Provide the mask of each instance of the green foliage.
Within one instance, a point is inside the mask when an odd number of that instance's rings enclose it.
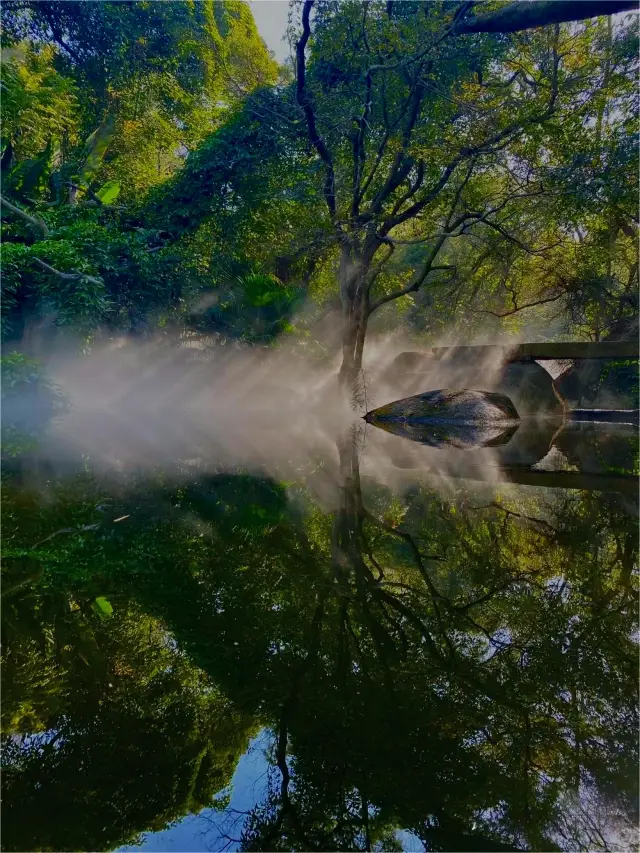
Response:
[[[11,626],[10,655],[4,663],[6,704],[2,704],[4,725],[23,734],[29,717],[39,713],[46,728],[26,739],[5,739],[3,785],[11,807],[6,811],[4,845],[8,849],[42,848],[107,850],[124,843],[136,843],[142,832],[161,829],[186,813],[196,813],[213,802],[215,795],[228,785],[235,763],[251,736],[247,719],[233,710],[205,676],[174,649],[161,625],[134,610],[106,621],[83,614],[84,602],[57,600],[57,612],[51,610],[52,593],[35,598],[38,621],[50,636],[40,648],[23,634],[30,599],[11,601],[5,608]],[[16,679],[24,678],[36,661],[40,664],[41,682],[48,678],[46,690],[25,695]],[[45,817],[36,833],[25,816],[35,808]],[[23,686],[32,691],[38,685],[32,681]],[[12,703],[18,695],[22,703],[16,708]],[[78,808],[83,811],[83,821],[77,821]]]
[[[92,330],[109,311],[110,301],[104,283],[94,275],[96,267],[83,252],[84,248],[76,228],[53,235],[48,239],[32,246],[19,243],[9,243],[4,247],[3,304],[4,338],[15,339],[23,332],[28,319],[35,320],[52,316],[57,326],[73,326],[74,332]],[[64,275],[59,276],[37,265],[36,259],[45,262]]]
[[[73,145],[77,140],[79,121],[79,91],[74,81],[55,68],[55,48],[46,42],[37,44],[22,42],[10,48],[3,48],[2,65],[2,101],[1,105],[2,129],[2,146],[6,153],[6,146],[11,145],[11,158],[19,162],[33,160],[50,145],[52,139]]]
[[[60,391],[54,387],[42,372],[39,363],[16,351],[7,353],[0,358],[1,380],[2,426],[1,440],[3,458],[19,456],[32,450],[37,446],[37,440],[53,416],[65,409],[65,400]]]
[[[103,596],[98,596],[95,600],[92,605],[93,608],[98,614],[102,618],[106,618],[112,615],[114,609],[108,599]]]
[[[118,181],[112,180],[113,181],[108,181],[98,190],[96,194],[103,204],[110,204],[116,200],[122,187]]]
[[[83,187],[88,186],[100,167],[115,132],[115,118],[114,114],[108,114],[103,121],[89,137],[86,141],[81,155],[81,164],[77,175],[71,176]]]
[[[40,63],[54,60],[58,70],[47,75],[39,67],[11,72],[29,78],[38,98],[36,108],[59,80],[77,94],[78,114],[74,130],[87,139],[88,151],[68,149],[64,156],[82,186],[99,173],[102,180],[122,180],[123,193],[130,203],[151,186],[165,179],[182,161],[181,149],[196,147],[215,127],[225,108],[256,87],[275,80],[275,67],[258,35],[250,11],[242,2],[205,3],[133,4],[105,3],[93,6],[55,2],[3,5],[4,40],[18,44],[10,49],[17,57],[21,38],[28,45],[46,45]],[[3,131],[10,140],[21,132],[22,97],[17,93],[7,102],[8,120]],[[48,128],[60,137],[68,109],[60,111]],[[10,78],[11,92],[20,91],[23,80]],[[54,99],[45,107],[53,112],[57,105]]]
[[[246,3],[132,4],[5,3],[4,8],[3,191],[44,213],[59,242],[62,226],[99,223],[106,250],[87,255],[79,243],[62,252],[60,271],[81,274],[75,280],[33,275],[32,255],[9,254],[4,313],[6,334],[21,338],[29,312],[56,311],[57,325],[78,325],[82,335],[99,328],[148,329],[182,321],[191,332],[266,340],[289,328],[293,295],[256,305],[240,281],[247,275],[274,275],[298,294],[308,289],[317,302],[338,302],[336,233],[324,200],[325,164],[316,157],[292,87],[284,74],[275,89],[276,68],[262,44]],[[404,297],[372,321],[372,330],[387,331],[404,320],[412,331],[434,338],[451,329],[467,336],[488,329],[516,331],[545,325],[555,335],[578,334],[597,339],[633,335],[637,309],[633,209],[637,181],[634,168],[636,27],[627,20],[609,28],[604,20],[560,27],[556,95],[550,119],[536,120],[548,110],[552,43],[549,29],[506,36],[479,34],[450,42],[438,40],[452,13],[447,5],[405,6],[389,13],[383,2],[368,5],[319,3],[307,52],[307,84],[334,167],[339,220],[347,223],[352,256],[370,207],[377,228],[439,181],[446,165],[494,134],[506,134],[507,144],[478,153],[464,179],[466,155],[433,201],[389,232],[400,242],[386,264],[370,263],[374,301],[405,288],[425,263],[453,201],[479,219],[454,232],[440,251],[447,272],[433,272],[419,291]],[[32,243],[33,232],[6,213],[5,242]],[[366,95],[366,71],[374,54],[380,59],[365,124],[358,124]],[[364,181],[353,223],[353,180]],[[403,63],[416,53],[420,80]],[[102,295],[81,273],[106,283]],[[353,168],[358,127],[363,147]],[[104,258],[119,241],[118,259]],[[67,203],[80,208],[74,215],[62,211]]]
[[[19,393],[41,382],[41,377],[38,370],[37,362],[26,357],[21,353],[15,351],[7,355],[3,356],[0,362],[3,395],[10,395]]]

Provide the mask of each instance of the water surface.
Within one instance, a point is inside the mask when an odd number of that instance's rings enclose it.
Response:
[[[635,433],[587,425],[549,434],[517,432],[499,447],[435,446],[359,424],[320,442],[288,447],[282,434],[270,461],[267,439],[250,465],[181,435],[173,461],[147,445],[138,465],[122,431],[119,466],[117,445],[80,454],[41,452],[13,459],[3,473],[3,848],[7,850],[126,850],[139,843],[148,850],[632,850],[637,819],[637,450]]]

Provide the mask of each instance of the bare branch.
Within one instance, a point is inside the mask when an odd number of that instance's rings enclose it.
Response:
[[[455,212],[461,197],[462,193],[467,185],[473,173],[474,168],[476,164],[476,160],[472,159],[465,175],[456,190],[445,225],[445,231],[451,231],[451,219]]]
[[[364,141],[372,106],[372,78],[369,72],[365,79],[366,89],[365,102],[362,116],[359,120],[359,128],[354,140],[354,149],[353,153],[354,163],[353,194],[351,214],[354,218],[358,216],[361,196],[360,186],[362,171],[365,161],[365,150]],[[365,4],[365,16],[367,6]]]
[[[435,199],[446,185],[458,165],[464,159],[464,155],[457,155],[445,169],[437,183],[427,194],[424,198],[416,202],[402,212],[390,217],[387,221],[384,222],[381,231],[383,234],[387,234],[390,230],[405,221],[415,216],[425,208],[429,203]]]
[[[556,25],[554,45],[554,55],[550,96],[548,106],[543,112],[523,120],[514,122],[476,146],[467,147],[462,149],[445,168],[439,180],[426,196],[395,216],[390,217],[383,225],[380,233],[385,234],[394,227],[415,216],[440,194],[459,164],[466,160],[477,157],[482,154],[494,153],[515,139],[527,126],[545,121],[552,116],[555,111],[558,94],[558,79],[559,57],[557,48],[559,33]]]
[[[368,211],[361,218],[362,222],[370,221],[380,212],[385,201],[389,198],[408,176],[414,164],[413,158],[408,157],[406,153],[413,130],[418,120],[423,99],[424,87],[417,78],[413,82],[413,86],[409,98],[409,114],[402,132],[401,148],[396,154],[385,183],[373,200]],[[422,182],[422,177],[416,187],[416,192]],[[372,72],[368,72],[369,77]],[[410,197],[415,193],[411,193]]]
[[[358,202],[359,204],[363,198],[373,179],[381,162],[388,142],[390,137],[390,131],[386,130],[377,151],[375,160],[371,170],[368,176],[362,185],[359,193]]]
[[[331,156],[324,141],[318,132],[315,114],[310,95],[305,86],[306,75],[305,56],[305,50],[311,33],[309,17],[315,0],[305,0],[302,17],[303,32],[296,46],[296,67],[297,71],[296,92],[297,103],[302,107],[306,120],[310,140],[326,167],[326,176],[324,188],[325,199],[332,219],[335,219],[336,211],[335,175]]]
[[[373,283],[391,257],[395,250],[395,246],[394,242],[386,239],[384,241],[388,248],[387,252],[370,272],[367,277],[367,282],[369,288]]]
[[[513,235],[508,232],[498,223],[483,217],[477,221],[482,222],[496,231],[508,240],[513,243],[529,255],[538,256],[553,248],[557,247],[561,243],[557,242],[539,249],[534,249],[524,243]]]
[[[382,297],[373,304],[369,311],[370,314],[385,304],[401,297],[417,291],[425,281],[430,272],[434,271],[433,263],[436,257],[449,235],[444,233],[438,239],[432,248],[426,261],[417,277],[405,287],[395,291]]]
[[[404,204],[413,197],[420,188],[424,179],[424,160],[419,160],[417,167],[417,172],[415,181],[409,181],[409,187],[406,193],[397,200],[392,210],[392,215],[394,215],[402,206]]]

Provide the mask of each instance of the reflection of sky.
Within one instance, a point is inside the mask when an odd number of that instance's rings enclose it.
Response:
[[[240,759],[232,780],[231,800],[228,809],[222,812],[211,809],[203,810],[199,815],[189,815],[174,826],[159,832],[145,834],[141,845],[120,847],[118,852],[143,850],[154,851],[172,851],[176,853],[193,853],[200,851],[238,850],[239,844],[228,841],[225,834],[239,840],[243,820],[243,816],[236,813],[248,811],[265,798],[269,765],[265,755],[270,743],[270,734],[264,731],[251,741],[249,748]]]
[[[231,796],[228,808],[223,811],[205,809],[197,815],[189,815],[172,827],[158,832],[146,833],[140,845],[122,846],[115,853],[133,853],[140,850],[177,853],[199,853],[203,851],[235,851],[239,849],[239,840],[244,820],[244,814],[264,800],[267,794],[267,779],[270,766],[266,756],[272,743],[272,735],[264,730],[252,740],[246,753],[240,758],[231,783]],[[418,837],[402,829],[395,834],[406,853],[424,853],[424,846]]]
[[[396,837],[402,845],[402,848],[405,853],[424,853],[425,848],[420,839],[412,833],[406,830],[402,830],[397,832],[396,833]]]

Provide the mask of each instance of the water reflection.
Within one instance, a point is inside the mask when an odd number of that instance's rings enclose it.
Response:
[[[429,850],[630,849],[637,820],[637,523],[626,496],[612,491],[519,488],[491,480],[475,488],[455,468],[467,454],[426,447],[389,434],[355,431],[344,433],[332,455],[321,454],[307,477],[290,465],[288,482],[199,463],[105,479],[86,463],[62,474],[42,459],[6,470],[3,494],[3,847],[7,850],[109,850],[212,804],[224,811],[236,763],[260,730],[270,731],[270,769],[266,788],[238,826],[237,845],[246,850],[400,850],[407,830]],[[484,448],[473,459],[476,466],[495,460],[496,448]],[[393,464],[427,452],[429,466]]]

